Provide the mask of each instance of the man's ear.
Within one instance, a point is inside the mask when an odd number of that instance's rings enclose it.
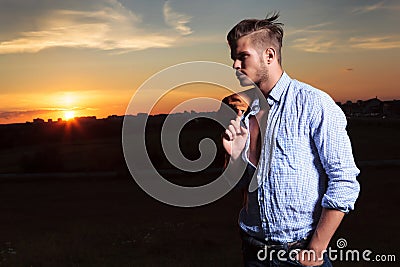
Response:
[[[274,48],[272,47],[271,47],[265,50],[265,59],[267,63],[267,64],[271,64],[276,58],[276,52]]]

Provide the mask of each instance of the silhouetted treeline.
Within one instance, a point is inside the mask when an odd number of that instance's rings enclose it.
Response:
[[[108,171],[127,172],[122,146],[122,127],[124,117],[115,116],[107,119],[88,118],[65,122],[46,122],[19,124],[0,125],[0,173],[30,172],[89,172]],[[353,148],[356,160],[395,159],[400,159],[400,148],[396,138],[400,132],[400,119],[362,117],[362,118],[348,118],[348,131],[353,144]],[[179,125],[184,125],[178,137],[180,150],[185,157],[190,160],[197,160],[200,156],[199,143],[205,138],[212,139],[217,148],[217,155],[208,169],[221,169],[224,163],[224,152],[221,142],[221,133],[225,130],[212,117],[214,113],[208,113],[207,116],[202,116],[197,113],[172,114],[171,119]],[[168,115],[157,115],[148,117],[146,128],[146,135],[145,139],[147,152],[154,166],[159,170],[172,169],[178,170],[167,160],[161,145],[161,130]],[[133,138],[143,138],[143,130],[138,127],[133,129]],[[130,116],[129,120],[136,121],[143,120],[147,117],[142,114],[141,116]],[[387,151],[387,147],[394,148]]]
[[[90,118],[82,119],[78,118],[72,121],[52,122],[37,121],[35,123],[0,125],[0,155],[8,159],[0,163],[0,173],[19,172],[71,172],[94,171],[121,171],[126,172],[127,170],[122,148],[122,128],[124,116],[105,119],[96,119]],[[184,126],[179,136],[180,150],[187,159],[194,160],[200,156],[199,145],[200,141],[205,138],[211,138],[218,148],[217,156],[209,168],[222,168],[224,157],[220,140],[222,127],[212,120],[205,118],[189,118],[189,122]],[[161,131],[166,115],[157,115],[148,117],[146,128],[146,144],[147,152],[154,166],[158,169],[174,169],[173,165],[168,162],[161,146]],[[183,119],[187,121],[188,116],[198,116],[198,114],[184,113],[172,115],[173,120],[177,122]],[[135,129],[136,138],[142,138],[143,129]],[[144,116],[129,116],[133,120],[141,120]]]
[[[0,125],[0,144],[1,148],[9,148],[54,143],[62,143],[106,138],[120,136],[122,125],[122,119],[106,120],[107,119],[93,120],[84,120],[80,121],[79,118],[75,120],[65,122],[39,123],[11,124],[5,125]]]

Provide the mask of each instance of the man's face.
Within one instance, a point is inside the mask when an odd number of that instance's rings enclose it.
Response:
[[[266,63],[265,63],[262,55],[251,42],[250,35],[245,36],[237,40],[236,47],[231,47],[231,57],[233,61],[233,67],[238,71],[237,75],[240,82],[242,86],[253,85],[252,82],[257,85],[269,78],[268,77],[268,71]]]

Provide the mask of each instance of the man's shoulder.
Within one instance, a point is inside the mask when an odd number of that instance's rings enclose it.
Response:
[[[345,118],[344,114],[340,107],[336,103],[330,95],[322,90],[315,87],[309,84],[296,80],[292,80],[291,101],[291,106],[295,106],[296,108],[304,110],[310,117],[315,119],[318,114],[324,114],[327,116],[332,116],[338,119],[341,118]]]
[[[292,79],[292,91],[297,94],[305,94],[310,95],[321,96],[326,95],[326,93],[320,89],[317,88],[307,83],[294,79]]]
[[[291,86],[291,90],[289,90],[289,94],[291,94],[291,97],[298,101],[300,101],[304,103],[317,104],[325,104],[334,103],[334,101],[330,95],[324,91],[313,86],[307,83],[293,79],[292,78]]]

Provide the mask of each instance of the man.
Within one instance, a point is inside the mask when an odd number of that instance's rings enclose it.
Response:
[[[247,112],[242,112],[239,108],[237,118],[231,121],[225,132],[223,143],[225,149],[230,156],[229,163],[233,166],[247,165],[242,179],[247,185],[244,205],[239,216],[239,222],[243,244],[244,266],[331,266],[331,263],[324,253],[333,235],[345,214],[352,210],[359,193],[359,185],[356,179],[359,171],[355,165],[348,136],[346,130],[346,119],[342,111],[327,94],[306,84],[290,78],[283,70],[281,64],[281,50],[283,34],[282,24],[277,21],[279,14],[273,14],[265,19],[249,19],[241,21],[229,32],[227,37],[234,66],[242,83],[248,78],[258,87],[260,94],[254,93]],[[284,250],[287,257],[294,248],[301,250],[294,259],[268,252]],[[254,181],[256,186],[251,188]]]

